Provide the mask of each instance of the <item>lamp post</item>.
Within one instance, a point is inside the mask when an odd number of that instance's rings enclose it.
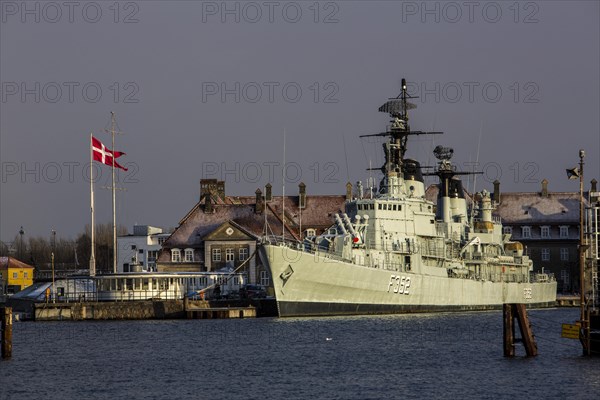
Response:
[[[56,301],[55,278],[55,271],[54,267],[55,253],[55,248],[56,232],[53,228],[52,231],[52,248],[51,257],[52,279],[52,302],[55,303]]]
[[[19,233],[20,237],[19,252],[19,260],[22,261],[23,261],[23,236],[25,232],[24,231],[23,226],[21,226],[20,229]]]
[[[585,243],[584,228],[584,201],[583,190],[584,168],[584,161],[585,153],[583,149],[579,151],[579,166],[572,169],[567,169],[567,174],[570,180],[579,178],[579,244],[578,248],[579,254],[580,288],[580,317],[584,355],[590,355],[590,332],[587,315],[585,295],[585,252],[587,247]]]

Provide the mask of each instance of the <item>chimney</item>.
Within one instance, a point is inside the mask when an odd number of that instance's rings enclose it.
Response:
[[[591,183],[590,194],[590,200],[591,202],[595,202],[599,201],[599,199],[597,187],[597,181],[596,179],[592,179],[590,183]]]
[[[216,194],[223,200],[225,200],[225,181],[218,181],[216,185]]]
[[[266,183],[268,184],[265,187],[266,190],[265,195],[265,200],[268,202],[272,201],[272,186],[270,183]]]
[[[210,195],[221,198],[221,200],[225,200],[225,181],[219,181],[216,179],[200,179],[200,200],[202,201],[206,195]]]
[[[299,202],[298,204],[300,209],[302,209],[306,207],[306,185],[302,182],[300,182],[299,187]]]
[[[205,206],[204,207],[204,212],[207,213],[213,213],[212,198],[210,193],[207,193],[204,197]]]
[[[493,201],[498,204],[499,204],[501,199],[500,186],[500,181],[496,180],[493,182],[494,188],[493,197]]]
[[[264,210],[264,204],[263,200],[262,191],[258,188],[255,193],[256,197],[255,198],[255,213],[259,214],[263,212]]]
[[[547,179],[543,179],[541,183],[542,183],[541,196],[544,197],[548,197],[548,181]]]
[[[352,199],[352,184],[349,182],[347,182],[346,187],[346,201],[351,201]]]
[[[217,179],[201,179],[200,182],[200,201],[205,200],[205,196],[210,194],[217,183]]]

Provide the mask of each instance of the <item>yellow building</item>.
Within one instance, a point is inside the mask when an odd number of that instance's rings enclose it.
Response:
[[[33,284],[34,267],[20,261],[12,257],[0,257],[0,294],[13,294]]]

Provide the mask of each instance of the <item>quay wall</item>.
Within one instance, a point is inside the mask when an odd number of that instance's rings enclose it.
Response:
[[[172,319],[185,318],[184,303],[182,300],[169,300],[165,301],[146,301],[124,302],[95,302],[71,303],[35,304],[35,311],[34,320],[39,321],[72,320],[130,320],[153,319]]]

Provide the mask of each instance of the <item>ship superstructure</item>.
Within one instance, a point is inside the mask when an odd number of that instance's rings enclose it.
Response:
[[[405,157],[409,137],[414,135],[437,134],[442,132],[411,131],[407,111],[412,108],[404,79],[401,94],[382,105],[378,111],[390,114],[391,122],[385,132],[366,136],[383,136],[389,138],[384,144],[385,163],[381,168],[383,178],[375,195],[370,187],[366,194],[359,182],[356,195],[346,203],[344,213],[335,215],[332,227],[323,234],[306,238],[301,242],[265,237],[259,253],[271,272],[280,316],[323,315],[440,311],[449,310],[481,310],[501,307],[503,303],[527,303],[541,306],[554,304],[556,297],[556,283],[550,274],[533,274],[533,266],[521,243],[510,240],[510,235],[503,234],[501,220],[493,215],[494,206],[490,193],[484,190],[474,195],[470,211],[459,176],[467,173],[457,171],[451,160],[453,149],[437,146],[433,152],[439,161],[432,172],[425,172],[419,162]],[[425,199],[424,175],[436,175],[439,179],[437,204]]]

